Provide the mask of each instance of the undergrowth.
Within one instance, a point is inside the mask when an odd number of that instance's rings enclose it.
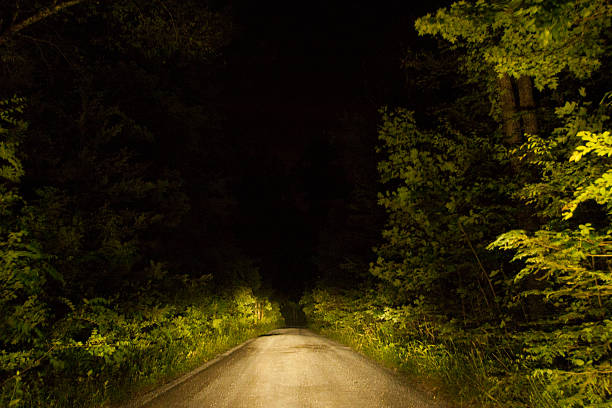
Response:
[[[81,306],[72,305],[72,314],[56,326],[57,333],[63,332],[64,338],[56,337],[44,347],[18,352],[2,351],[0,365],[5,374],[12,367],[18,366],[11,376],[6,376],[0,389],[0,406],[15,407],[83,407],[105,406],[128,399],[136,394],[148,391],[198,366],[241,342],[282,325],[282,319],[278,306],[265,299],[254,296],[250,288],[238,287],[233,291],[218,295],[202,294],[196,297],[185,296],[192,301],[151,305],[146,309],[132,309],[128,301],[116,307],[106,299],[85,300]],[[80,333],[87,333],[82,340],[77,340]],[[258,315],[257,308],[263,309],[263,313]],[[194,293],[193,287],[185,291]]]
[[[333,293],[329,290],[315,290],[303,298],[302,303],[312,329],[321,334],[344,344],[390,368],[396,369],[406,375],[418,386],[430,394],[439,396],[456,407],[508,407],[553,408],[561,406],[546,392],[547,383],[542,379],[531,375],[533,370],[510,349],[511,341],[492,338],[486,333],[466,333],[464,337],[446,337],[443,329],[415,316],[409,317],[411,310],[395,310],[376,305],[372,297],[365,301],[362,293],[359,298],[353,291],[342,293]]]

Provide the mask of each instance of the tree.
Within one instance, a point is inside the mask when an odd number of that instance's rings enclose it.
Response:
[[[533,115],[534,99],[530,84],[531,80],[539,90],[575,86],[591,76],[600,68],[610,47],[609,29],[611,24],[612,6],[606,1],[578,1],[553,2],[531,1],[460,2],[418,20],[416,25],[421,34],[436,34],[467,51],[467,68],[478,69],[478,63],[495,73],[505,142],[513,148],[510,154],[520,185],[513,195],[529,205],[519,207],[515,224],[523,227],[501,234],[489,247],[512,250],[519,269],[507,275],[513,268],[502,264],[503,278],[497,270],[492,273],[493,283],[504,288],[505,300],[499,302],[505,313],[516,316],[525,301],[529,306],[524,315],[525,325],[515,325],[511,348],[520,347],[530,377],[545,386],[530,403],[557,404],[561,406],[598,406],[609,399],[609,337],[609,321],[606,317],[610,309],[609,274],[610,193],[608,118],[604,106],[596,113],[589,113],[587,107],[571,102],[557,109],[556,129],[551,132],[541,128]]]
[[[9,18],[0,18],[0,46],[3,45],[18,33],[39,22],[60,13],[69,8],[90,0],[71,0],[60,2],[54,1],[46,6],[42,6],[38,3],[32,4],[28,1],[15,0],[15,3],[6,4],[0,8],[2,15]],[[25,10],[26,16],[22,16]],[[33,13],[28,11],[34,9]]]
[[[395,111],[382,110],[382,123],[379,134],[382,145],[380,151],[387,155],[379,164],[381,180],[389,189],[379,196],[379,202],[388,212],[388,222],[383,234],[384,242],[376,250],[379,259],[371,267],[371,272],[397,289],[398,304],[424,304],[424,310],[449,320],[458,319],[464,322],[471,317],[477,319],[495,318],[496,292],[482,263],[482,244],[495,236],[493,231],[502,231],[511,211],[498,197],[511,183],[496,172],[501,164],[494,142],[475,135],[469,137],[443,124],[433,130],[423,130],[416,125],[411,112],[399,109]]]
[[[196,58],[215,56],[221,46],[227,44],[232,26],[230,20],[221,14],[210,10],[204,1],[153,0],[143,5],[131,0],[107,0],[95,3],[89,0],[48,1],[42,4],[29,0],[17,0],[13,3],[0,6],[0,11],[5,18],[0,19],[0,46],[7,46],[11,42],[26,40],[32,42],[49,42],[43,30],[36,28],[44,22],[56,22],[63,16],[63,25],[69,18],[73,25],[86,18],[97,17],[110,24],[114,35],[106,39],[107,43],[115,48],[137,50],[149,56],[166,57],[178,52]],[[74,11],[79,5],[81,6],[78,12]],[[54,39],[50,44],[57,46]]]
[[[605,36],[611,24],[612,6],[607,0],[571,0],[547,2],[536,0],[501,0],[491,1],[479,0],[475,2],[458,1],[448,9],[439,9],[434,16],[429,14],[417,20],[415,26],[421,35],[427,34],[438,35],[452,43],[461,43],[473,54],[493,68],[497,75],[507,74],[517,79],[524,75],[534,79],[535,85],[538,89],[557,86],[559,74],[566,70],[579,79],[587,78],[601,66],[601,58],[607,51]]]
[[[565,126],[558,128],[548,139],[531,135],[520,150],[522,160],[541,170],[541,178],[535,183],[526,184],[519,193],[520,197],[538,211],[544,222],[537,231],[513,230],[500,235],[489,247],[514,251],[514,261],[521,262],[522,268],[514,278],[514,285],[531,278],[543,283],[518,293],[521,298],[537,296],[547,309],[546,315],[532,317],[529,330],[517,335],[524,342],[527,358],[535,368],[532,375],[545,381],[545,397],[561,406],[597,406],[610,397],[610,362],[609,335],[612,329],[609,313],[612,308],[612,231],[610,227],[612,219],[612,138],[609,129],[608,106],[603,105],[593,113],[575,103],[568,103],[556,113],[565,120]]]
[[[31,221],[31,209],[20,194],[19,187],[24,171],[20,158],[21,152],[19,147],[27,128],[27,123],[19,118],[23,113],[25,102],[24,98],[14,97],[0,101],[0,159],[2,163],[0,170],[0,389],[4,385],[11,372],[22,367],[32,367],[45,351],[45,336],[51,321],[50,298],[47,292],[50,281],[63,282],[63,277],[49,263],[49,256],[43,252],[40,243],[34,239],[28,226]],[[14,392],[20,391],[16,385]]]
[[[415,26],[421,35],[429,34],[438,35],[452,43],[468,49],[470,63],[477,65],[484,63],[498,78],[498,96],[507,144],[514,145],[521,142],[523,133],[538,134],[538,129],[532,85],[532,81],[539,90],[558,87],[560,73],[567,71],[579,79],[587,78],[600,67],[602,58],[608,50],[604,38],[611,25],[612,7],[607,0],[581,0],[556,2],[504,0],[490,1],[479,0],[475,2],[458,1],[447,9],[439,9],[434,16],[429,14],[417,20]],[[518,92],[518,102],[515,96]]]

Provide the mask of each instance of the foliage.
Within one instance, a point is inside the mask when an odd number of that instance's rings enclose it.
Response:
[[[370,271],[397,288],[400,304],[418,301],[429,305],[431,312],[448,314],[449,318],[465,318],[465,312],[486,306],[490,309],[494,302],[495,291],[482,269],[484,243],[493,238],[496,230],[501,232],[511,211],[498,197],[505,194],[513,182],[498,175],[497,169],[505,164],[503,150],[487,139],[474,135],[467,137],[445,124],[434,130],[422,130],[417,127],[411,113],[398,108],[395,112],[382,111],[382,123],[379,132],[386,158],[379,163],[381,179],[391,190],[379,195],[379,204],[385,208],[389,216],[387,228],[383,232],[384,243],[375,250],[379,258]],[[485,222],[489,231],[480,228]],[[461,299],[459,306],[454,299]],[[462,310],[463,316],[456,314]]]
[[[97,196],[104,200],[99,213],[80,214],[78,210],[87,208],[78,202],[78,195],[47,188],[38,193],[45,200],[32,207],[19,194],[20,179],[24,174],[18,147],[28,125],[15,117],[23,111],[25,101],[20,97],[2,102],[0,156],[4,161],[0,194],[2,215],[0,251],[0,404],[13,407],[46,406],[91,406],[126,397],[137,389],[164,381],[197,365],[249,337],[279,326],[282,322],[279,306],[264,297],[255,295],[251,287],[239,286],[225,293],[213,295],[210,275],[193,276],[169,274],[162,263],[151,261],[140,279],[131,282],[120,281],[119,291],[107,296],[82,297],[103,292],[91,282],[102,282],[108,275],[86,277],[83,272],[97,268],[124,270],[137,277],[133,270],[141,243],[121,238],[139,228],[146,228],[156,218],[154,214],[112,211],[113,199],[132,200],[163,195],[170,183],[151,183],[140,178],[124,152],[107,160],[101,160],[95,148],[137,129],[131,121],[116,121],[114,126],[101,129],[80,154],[81,158],[96,170],[101,165],[103,170],[80,174],[91,188],[101,181]],[[245,284],[258,284],[258,273],[244,261],[238,272],[252,277]],[[87,236],[93,232],[100,239],[94,242]],[[67,217],[67,207],[78,209]],[[108,180],[96,180],[94,175],[101,175]],[[116,176],[107,166],[116,168]]]
[[[500,132],[471,123],[482,114],[481,104],[466,98],[470,94],[457,78],[439,105],[422,108],[414,101],[415,113],[402,108],[381,110],[379,169],[384,192],[378,196],[389,217],[370,272],[379,279],[376,286],[357,290],[318,287],[304,296],[302,304],[312,326],[390,365],[427,378],[463,406],[596,407],[608,406],[612,397],[610,382],[611,285],[610,280],[612,186],[609,93],[599,107],[586,102],[565,102],[560,99],[577,89],[584,100],[588,91],[599,95],[611,80],[606,70],[611,9],[607,1],[577,1],[552,2],[534,1],[456,2],[449,8],[417,20],[416,27],[421,34],[435,34],[452,43],[452,51],[461,53],[462,73],[474,74],[473,84],[489,83],[479,89],[481,101],[492,97],[492,76],[531,77],[540,91],[540,135],[525,135],[526,142],[512,150],[502,144]],[[445,72],[427,71],[420,86],[442,86]],[[403,65],[412,72],[423,72],[428,60],[409,55]],[[555,95],[561,107],[552,112],[550,95]],[[460,111],[469,117],[459,120],[452,116]]]
[[[18,153],[19,140],[27,126],[25,122],[17,119],[15,115],[23,112],[24,98],[14,98],[0,102],[0,136],[0,157],[3,161],[0,190],[0,209],[2,217],[0,228],[1,239],[0,252],[2,263],[1,272],[0,309],[3,319],[0,325],[2,336],[1,341],[6,345],[20,346],[34,342],[42,336],[41,330],[47,323],[47,308],[41,293],[49,274],[38,244],[29,237],[29,231],[25,229],[24,202],[16,187],[24,173]]]
[[[611,28],[612,6],[605,0],[542,1],[538,0],[525,1],[505,0],[488,1],[479,0],[475,2],[459,1],[454,3],[447,9],[439,9],[434,16],[429,14],[417,20],[415,26],[421,35],[428,34],[439,35],[446,40],[469,48],[475,55],[474,63],[478,64],[482,62],[492,66],[499,75],[506,73],[517,78],[522,75],[531,76],[539,89],[558,86],[560,73],[567,70],[580,79],[588,77],[601,66],[601,58],[609,51],[603,36]]]
[[[192,0],[188,1],[156,1],[147,2],[145,7],[134,1],[123,2],[112,5],[110,11],[112,26],[118,35],[114,38],[116,47],[123,49],[137,50],[149,57],[167,58],[178,52],[192,58],[211,58],[218,54],[221,47],[227,45],[232,28],[231,21],[225,16],[211,10],[202,2]]]
[[[15,37],[33,38],[28,34],[32,31],[36,32],[41,22],[58,21],[68,22],[70,18],[78,23],[84,23],[88,19],[94,19],[98,25],[103,21],[113,30],[114,35],[104,41],[115,50],[137,52],[149,58],[167,58],[177,53],[194,59],[211,58],[218,54],[220,48],[227,44],[232,30],[231,20],[220,13],[211,10],[206,2],[156,0],[143,3],[131,0],[125,1],[92,2],[85,0],[47,1],[43,2],[25,0],[0,6],[0,14],[9,18],[0,18],[0,45],[4,45]]]
[[[376,292],[367,289],[343,291],[319,288],[304,296],[301,302],[308,319],[311,328],[379,361],[389,367],[400,370],[409,376],[413,384],[433,398],[452,399],[462,406],[478,406],[485,405],[502,406],[499,401],[508,401],[503,406],[525,406],[521,403],[513,404],[508,402],[525,400],[524,391],[530,384],[513,370],[517,367],[502,347],[484,352],[478,344],[479,338],[475,337],[471,342],[465,343],[441,340],[456,332],[448,332],[440,322],[436,322],[418,306],[389,307],[384,305],[384,301]],[[514,372],[507,372],[510,366]]]
[[[25,407],[96,406],[129,398],[132,394],[161,384],[193,368],[238,343],[283,324],[278,305],[263,294],[258,267],[235,247],[232,235],[232,197],[228,167],[218,168],[224,155],[219,153],[231,142],[220,143],[220,118],[207,104],[212,94],[193,83],[212,78],[221,50],[231,38],[232,24],[227,16],[211,9],[208,2],[159,1],[59,2],[27,0],[0,5],[0,15],[15,18],[0,18],[0,95],[26,94],[31,108],[26,110],[24,98],[1,99],[0,105],[0,406]]]
[[[60,275],[52,272],[37,242],[31,239],[30,234],[26,227],[26,213],[25,204],[16,187],[24,173],[18,150],[20,140],[28,125],[18,117],[23,111],[25,102],[23,98],[14,97],[0,102],[0,158],[3,162],[0,177],[0,217],[0,346],[2,372],[13,371],[21,365],[27,366],[35,363],[37,354],[44,339],[44,332],[49,326],[49,312],[44,292],[47,280],[51,277],[61,279]],[[19,400],[19,396],[11,398],[14,402]],[[6,375],[0,375],[0,379],[4,379]]]
[[[612,194],[611,173],[612,140],[609,132],[602,128],[609,118],[601,111],[595,116],[588,115],[586,110],[573,102],[556,111],[566,117],[566,125],[556,130],[552,137],[545,139],[531,137],[520,150],[530,153],[522,158],[542,171],[542,175],[538,185],[528,184],[517,195],[540,209],[546,221],[537,231],[512,230],[499,236],[489,247],[516,251],[513,260],[523,261],[523,268],[514,278],[514,283],[533,277],[542,282],[539,288],[520,292],[519,297],[535,296],[548,306],[546,317],[530,321],[530,329],[521,335],[526,341],[526,359],[537,363],[533,375],[544,379],[547,393],[562,406],[597,406],[610,396],[610,336],[612,325],[608,315],[612,307],[612,285],[610,257],[612,253],[612,238],[610,224],[612,213]]]
[[[71,283],[69,291],[63,293],[71,299],[74,293],[90,297],[104,296],[117,290],[127,276],[137,280],[149,279],[143,264],[156,257],[152,248],[159,238],[153,231],[175,227],[189,209],[188,199],[181,189],[181,178],[173,171],[150,172],[151,164],[146,162],[139,151],[149,150],[154,141],[152,134],[116,107],[105,107],[96,100],[86,102],[93,105],[80,115],[80,133],[72,137],[88,135],[86,141],[76,144],[65,136],[59,141],[47,142],[48,150],[70,157],[61,173],[47,172],[46,176],[51,185],[38,188],[29,220],[29,228],[39,241],[45,243],[45,251],[54,257],[54,263]],[[45,164],[47,158],[40,157],[40,165]]]
[[[93,406],[124,398],[138,389],[154,386],[198,365],[249,337],[263,333],[282,324],[279,308],[264,298],[255,298],[247,288],[238,288],[236,294],[211,295],[209,277],[204,276],[199,280],[153,282],[136,294],[138,302],[104,298],[84,299],[78,304],[63,300],[70,311],[61,319],[55,322],[54,327],[44,340],[45,350],[25,349],[11,352],[3,351],[0,369],[3,375],[3,383],[0,392],[0,402],[12,406]],[[265,304],[265,312],[261,320],[256,319],[255,301]],[[181,299],[172,299],[158,294],[182,289]]]

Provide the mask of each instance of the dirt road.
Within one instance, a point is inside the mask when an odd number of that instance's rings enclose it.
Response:
[[[400,377],[347,348],[304,329],[280,329],[258,338],[144,405],[148,408],[201,408],[212,407],[235,408],[274,407],[285,408],[302,407],[349,408],[404,407],[408,408],[443,407],[433,400],[429,400],[409,387]]]

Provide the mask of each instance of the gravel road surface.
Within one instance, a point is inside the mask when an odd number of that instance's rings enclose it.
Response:
[[[290,328],[276,330],[258,338],[144,405],[148,408],[204,408],[208,407],[247,408],[264,407],[268,408],[319,407],[331,408],[388,407],[423,408],[428,407],[443,408],[443,404],[430,400],[411,388],[401,377],[345,347],[305,329]]]

